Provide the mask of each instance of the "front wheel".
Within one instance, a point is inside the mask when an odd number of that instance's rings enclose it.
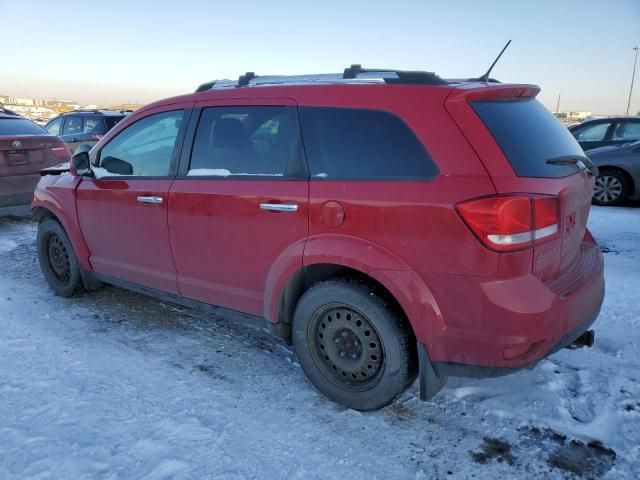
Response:
[[[593,196],[593,202],[598,205],[608,206],[609,205],[619,205],[625,200],[629,193],[629,182],[623,173],[615,170],[602,170],[597,178],[595,182]]]
[[[48,218],[39,223],[37,235],[37,248],[39,261],[41,269],[47,282],[56,295],[64,297],[71,297],[81,285],[81,271],[74,250],[66,232],[60,223],[54,219]]]
[[[394,311],[387,307],[384,300],[366,286],[342,281],[324,281],[310,288],[301,298],[296,308],[292,329],[293,341],[302,368],[315,387],[333,401],[357,410],[375,410],[392,402],[416,378],[413,366],[415,345],[411,342],[409,333]]]

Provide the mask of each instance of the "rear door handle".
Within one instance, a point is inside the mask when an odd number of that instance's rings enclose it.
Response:
[[[295,212],[299,209],[297,204],[281,204],[265,203],[260,204],[260,209],[269,211],[282,212]]]
[[[160,204],[163,202],[163,198],[158,196],[137,196],[137,201],[141,203],[152,204]]]

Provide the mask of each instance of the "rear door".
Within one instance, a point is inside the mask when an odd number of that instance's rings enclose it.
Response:
[[[308,177],[302,152],[295,101],[289,99],[206,101],[197,104],[190,129],[193,133],[192,142],[185,143],[180,173],[172,185],[169,195],[169,226],[172,249],[178,276],[178,290],[185,297],[257,315],[263,315],[263,298],[269,272],[294,260],[301,268],[304,243],[308,234]]]
[[[612,130],[611,142],[610,143],[614,145],[622,145],[631,143],[640,140],[640,119],[636,120],[620,120],[615,123]]]
[[[535,245],[532,270],[543,281],[554,278],[564,271],[578,256],[585,233],[590,206],[594,180],[583,162],[571,162],[577,158],[584,158],[584,153],[571,134],[535,97],[538,91],[537,87],[504,87],[487,87],[471,92],[459,92],[451,97],[446,106],[470,140],[490,174],[498,193],[524,193],[558,197],[559,211],[558,235],[552,235],[548,241]]]

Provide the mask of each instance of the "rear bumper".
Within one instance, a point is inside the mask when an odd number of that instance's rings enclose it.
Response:
[[[438,377],[445,378],[449,376],[476,378],[491,378],[509,375],[525,368],[530,369],[534,368],[540,360],[566,347],[571,344],[589,329],[599,315],[604,297],[604,290],[603,292],[598,307],[587,317],[562,336],[546,353],[539,358],[529,363],[516,367],[489,367],[477,365],[464,364],[452,362],[433,362],[433,367]]]
[[[604,298],[604,261],[598,245],[586,238],[582,247],[586,253],[580,255],[565,277],[545,284],[532,274],[505,280],[438,277],[440,295],[434,295],[440,309],[444,326],[440,334],[418,339],[425,347],[436,372],[448,375],[480,377],[485,376],[497,376],[534,365],[542,359],[575,340],[594,322],[599,313]]]

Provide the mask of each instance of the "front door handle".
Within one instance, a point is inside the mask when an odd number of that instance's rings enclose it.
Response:
[[[260,204],[260,209],[269,211],[282,212],[295,212],[299,209],[297,204],[281,204],[265,203]]]
[[[163,198],[158,196],[138,196],[137,199],[138,202],[149,204],[161,204],[163,200]]]

